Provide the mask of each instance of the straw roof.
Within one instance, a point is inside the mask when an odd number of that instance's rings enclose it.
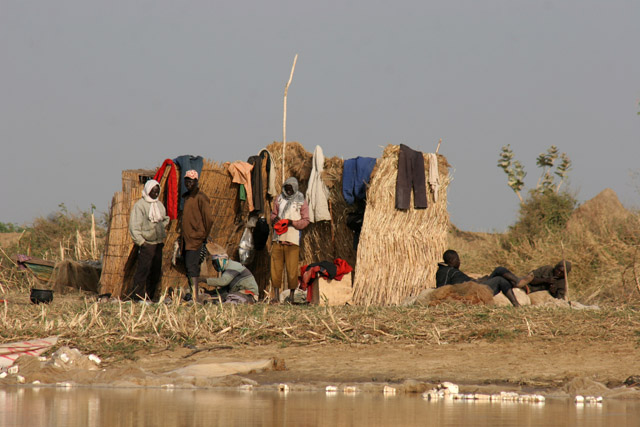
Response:
[[[384,149],[382,158],[378,159],[370,181],[370,186],[367,192],[367,203],[357,256],[357,266],[354,285],[354,300],[355,304],[387,305],[398,304],[406,298],[417,295],[422,289],[435,287],[435,276],[438,261],[446,248],[446,241],[449,224],[449,217],[447,209],[447,188],[449,183],[448,164],[444,156],[438,155],[438,169],[440,184],[437,201],[434,200],[433,193],[428,189],[428,208],[403,211],[395,209],[395,189],[397,173],[399,146],[389,145]],[[427,177],[429,168],[428,158],[424,154],[425,170]]]

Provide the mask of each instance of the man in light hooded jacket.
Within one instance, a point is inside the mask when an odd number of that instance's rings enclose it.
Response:
[[[299,251],[301,231],[309,225],[309,208],[303,194],[298,191],[298,180],[294,177],[290,177],[284,183],[281,194],[275,200],[271,214],[271,221],[274,227],[271,257],[271,284],[274,290],[274,297],[278,300],[282,283],[283,273],[286,268],[287,286],[291,290],[290,303],[294,301],[295,290],[298,286],[299,266]]]
[[[129,232],[138,249],[138,255],[137,268],[133,279],[134,288],[130,295],[134,299],[152,299],[162,277],[162,253],[167,226],[169,222],[165,207],[158,199],[160,191],[160,184],[153,179],[146,182],[141,197],[135,204],[131,211],[129,225]]]

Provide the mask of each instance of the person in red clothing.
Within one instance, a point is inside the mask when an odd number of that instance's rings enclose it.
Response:
[[[309,225],[309,208],[304,196],[298,189],[298,182],[296,178],[290,177],[285,182],[281,193],[275,200],[271,214],[271,222],[274,226],[273,241],[271,256],[271,283],[275,293],[274,298],[279,302],[279,294],[282,287],[282,277],[286,267],[288,289],[292,290],[288,300],[293,303],[295,291],[298,285],[299,261],[300,231]]]
[[[192,296],[197,296],[198,278],[200,276],[201,252],[206,242],[213,224],[213,216],[209,198],[198,188],[198,173],[194,170],[187,171],[184,179],[184,183],[187,193],[184,198],[184,207],[182,217],[182,236],[184,243],[184,257],[187,276],[192,293]],[[189,294],[185,294],[185,299],[189,300]]]

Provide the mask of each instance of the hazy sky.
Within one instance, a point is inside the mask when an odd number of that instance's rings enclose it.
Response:
[[[384,145],[404,143],[419,151],[434,151],[439,138],[443,139],[441,150],[451,164],[454,179],[449,188],[449,210],[453,223],[464,230],[502,230],[516,220],[518,202],[496,165],[501,146],[509,143],[529,174],[524,182],[534,186],[539,174],[535,156],[554,143],[572,159],[571,185],[582,202],[610,186],[627,206],[637,206],[639,184],[629,174],[640,169],[640,23],[640,4],[637,0],[505,1],[332,1],[178,1],[170,0],[48,1],[0,0],[0,136],[3,164],[0,170],[0,221],[25,223],[56,210],[60,202],[72,210],[89,208],[92,203],[105,212],[115,191],[120,191],[122,169],[156,167],[166,158],[195,153],[219,161],[244,160],[275,140],[282,140],[282,95],[295,53],[300,54],[289,94],[287,140],[301,142],[308,151],[321,144],[327,157],[380,156]]]

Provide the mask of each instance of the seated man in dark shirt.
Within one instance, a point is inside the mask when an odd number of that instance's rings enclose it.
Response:
[[[501,291],[515,307],[520,306],[513,292],[513,287],[519,283],[520,279],[504,267],[497,267],[490,275],[475,280],[459,270],[460,264],[460,258],[456,251],[452,250],[447,250],[443,255],[443,263],[438,263],[438,269],[436,273],[436,287],[440,287],[446,285],[453,285],[466,282],[471,281],[485,285],[491,288],[495,296]]]

